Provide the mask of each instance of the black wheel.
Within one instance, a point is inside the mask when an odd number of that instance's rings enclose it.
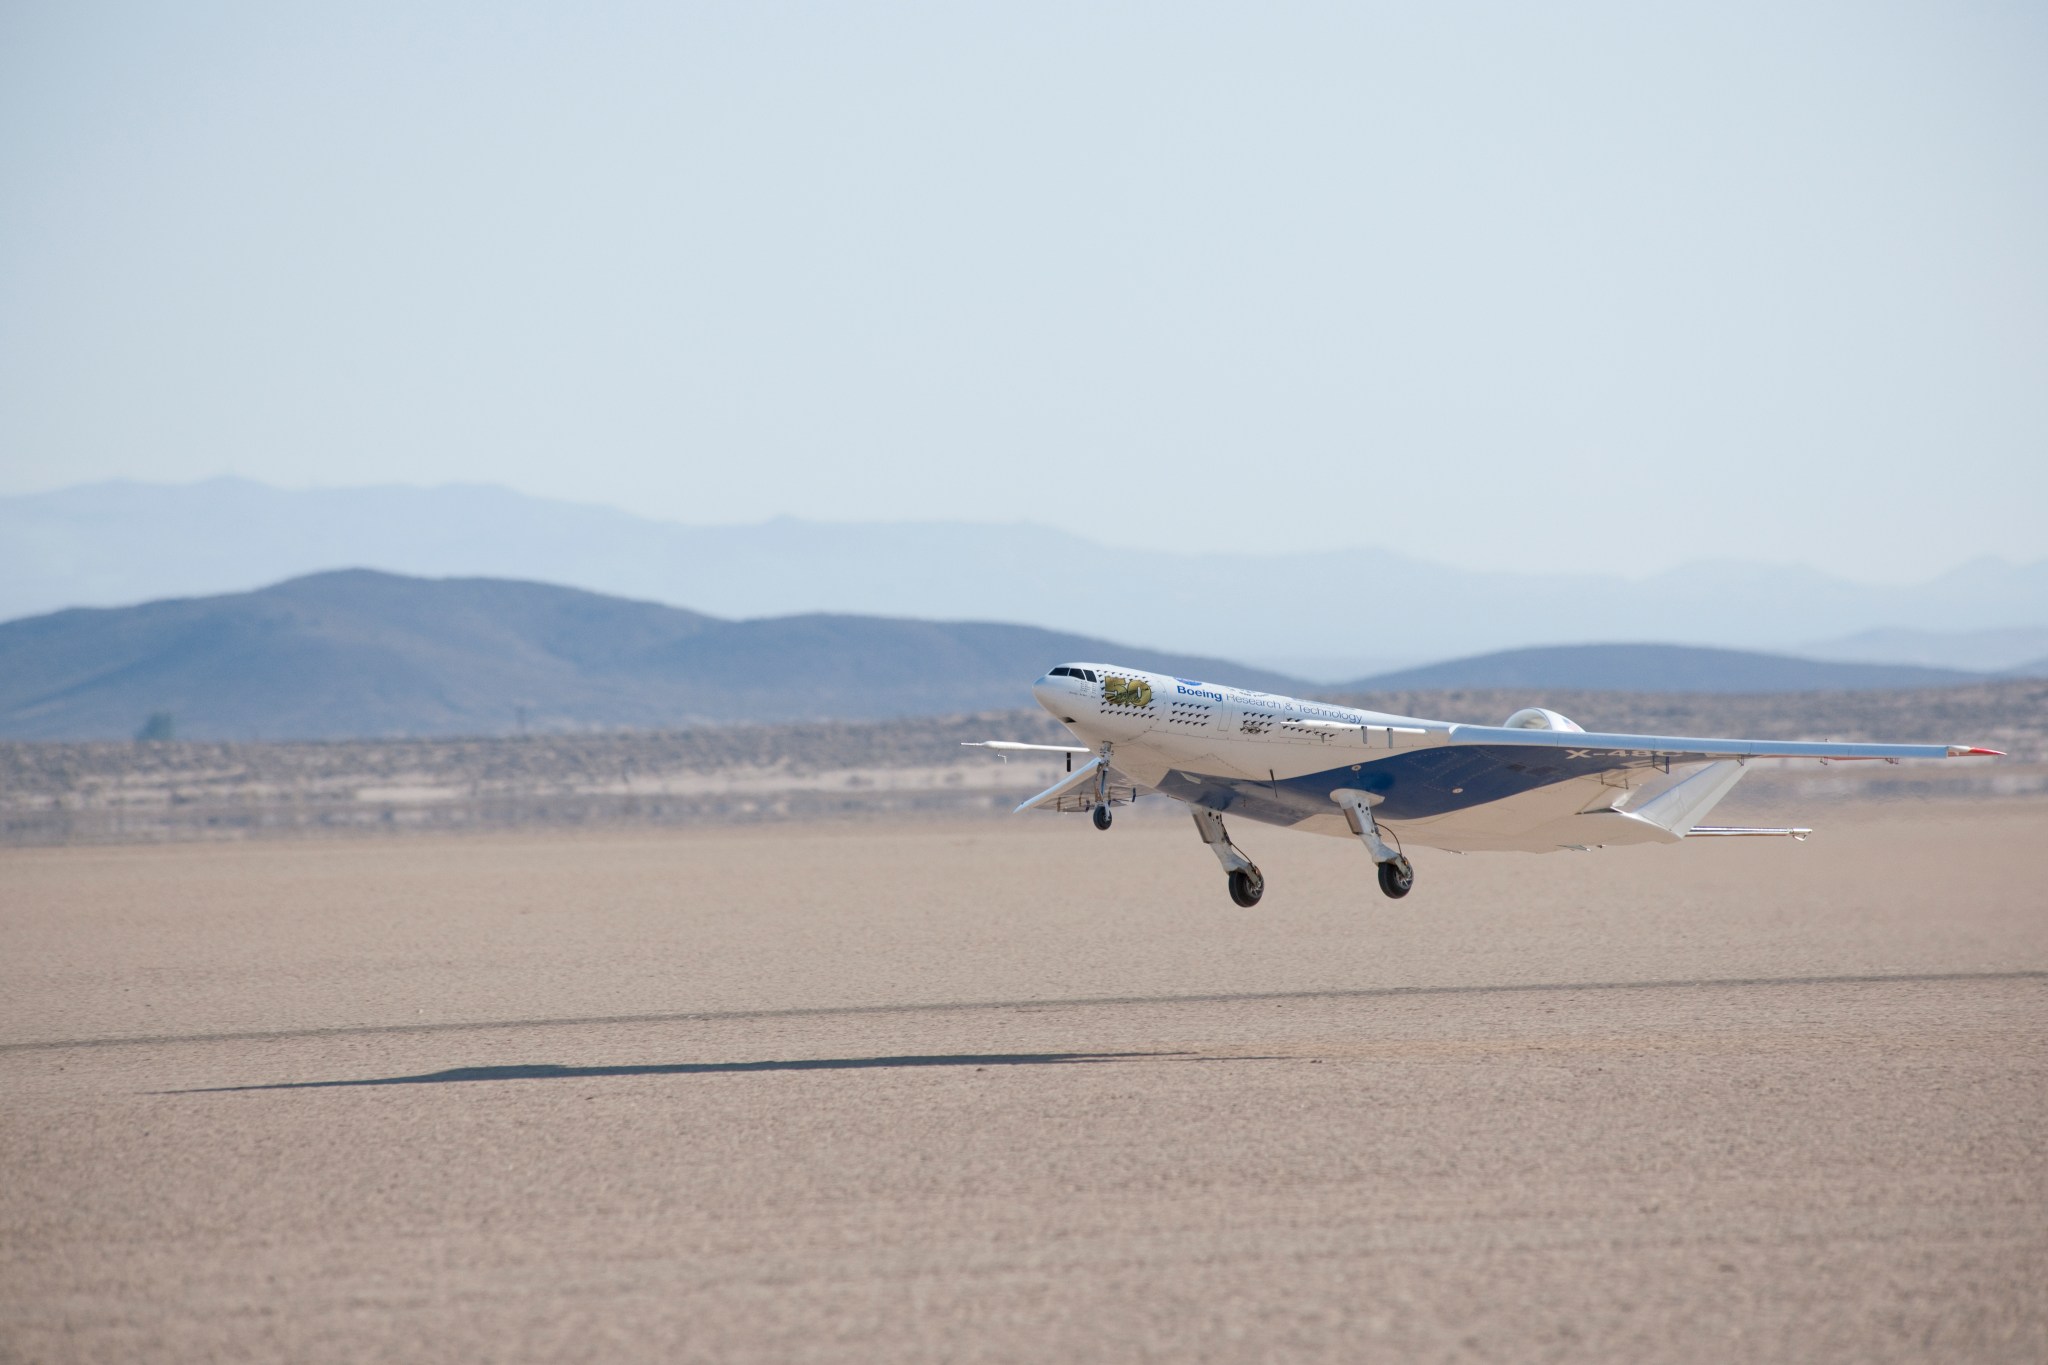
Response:
[[[1111,828],[1112,820],[1112,813],[1110,807],[1105,804],[1100,804],[1094,807],[1092,814],[1093,823],[1098,830],[1106,831]]]
[[[1387,897],[1397,899],[1406,896],[1413,887],[1414,877],[1412,866],[1404,855],[1391,862],[1379,864],[1377,868],[1380,887]]]
[[[1234,903],[1243,908],[1250,908],[1257,905],[1263,895],[1263,880],[1256,868],[1232,870],[1227,876],[1229,891]]]

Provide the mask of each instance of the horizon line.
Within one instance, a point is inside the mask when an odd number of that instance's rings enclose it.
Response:
[[[1046,532],[1106,550],[1124,550],[1165,557],[1274,562],[1336,555],[1368,554],[1472,577],[1609,581],[1641,584],[1721,566],[1807,574],[1854,587],[1879,589],[1921,587],[1981,566],[2020,572],[2048,566],[2048,555],[2019,561],[1994,553],[1965,558],[1917,579],[1885,581],[1854,577],[1804,561],[1727,557],[1688,560],[1640,574],[1611,570],[1476,568],[1365,543],[1287,550],[1191,550],[1144,545],[1117,545],[1047,521],[1027,519],[981,520],[958,518],[827,520],[782,511],[756,520],[693,522],[652,515],[610,503],[535,493],[504,483],[457,481],[422,484],[399,482],[287,485],[230,471],[179,482],[120,476],[33,489],[0,492],[0,503],[56,497],[90,490],[121,487],[166,490],[189,490],[230,483],[288,496],[388,492],[422,494],[469,491],[503,495],[530,502],[621,517],[640,524],[692,532],[756,531],[780,524],[837,529],[896,529],[911,527],[980,529],[1006,527]]]

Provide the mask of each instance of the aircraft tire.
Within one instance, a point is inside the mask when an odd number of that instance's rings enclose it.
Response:
[[[1263,879],[1255,869],[1235,869],[1227,875],[1230,897],[1239,907],[1248,909],[1258,905],[1263,893]]]
[[[1393,861],[1377,865],[1378,880],[1383,893],[1389,898],[1398,899],[1406,896],[1413,887],[1414,875],[1412,866],[1404,856]]]
[[[1104,803],[1093,807],[1092,818],[1094,825],[1098,830],[1105,831],[1111,829],[1112,819],[1112,813],[1110,807]]]

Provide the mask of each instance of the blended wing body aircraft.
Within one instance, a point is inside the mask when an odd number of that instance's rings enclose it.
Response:
[[[1460,852],[1490,850],[1548,851],[1715,836],[1805,836],[1807,829],[1712,826],[1700,823],[1742,776],[1749,759],[1883,760],[1999,756],[1999,751],[1964,745],[1791,742],[1589,733],[1554,711],[1528,707],[1498,726],[1474,726],[1377,713],[1096,663],[1057,666],[1033,685],[1033,694],[1085,747],[989,741],[970,747],[1067,753],[1070,774],[1017,808],[1091,812],[1097,829],[1110,829],[1112,807],[1155,792],[1187,804],[1202,838],[1223,865],[1233,900],[1246,908],[1259,902],[1265,884],[1260,870],[1230,841],[1224,815],[1362,841],[1375,864],[1381,889],[1392,898],[1408,894],[1415,874],[1402,849],[1408,843]],[[1073,754],[1095,755],[1076,767]]]

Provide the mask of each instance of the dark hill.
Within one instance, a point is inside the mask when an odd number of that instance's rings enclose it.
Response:
[[[1492,653],[1388,673],[1345,685],[1343,692],[1490,688],[1571,689],[1611,692],[1685,693],[1763,693],[1939,687],[1984,681],[1982,674],[1922,666],[1834,662],[1736,650],[1661,644],[1618,643],[1528,648]]]
[[[509,733],[517,729],[562,730],[955,713],[1029,705],[1028,682],[1062,659],[1101,659],[1273,690],[1303,691],[1299,681],[1215,660],[1164,654],[1031,627],[820,615],[737,621],[550,585],[491,579],[422,579],[348,569],[301,578],[251,593],[154,602],[128,608],[72,610],[0,624],[0,736],[35,739],[127,738],[153,713],[170,713],[178,736],[193,738],[325,738]]]

